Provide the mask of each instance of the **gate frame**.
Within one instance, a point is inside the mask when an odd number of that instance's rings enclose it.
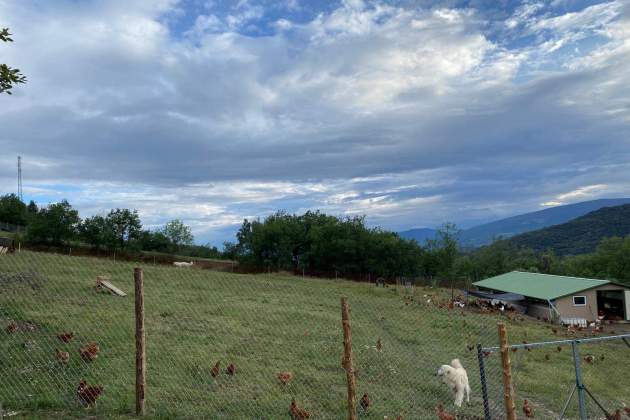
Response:
[[[586,409],[586,398],[587,394],[602,411],[607,416],[612,415],[602,405],[589,390],[583,382],[580,361],[579,344],[617,340],[622,340],[630,349],[630,334],[621,334],[611,336],[560,340],[522,344],[507,345],[507,349],[527,349],[538,348],[555,345],[571,345],[573,352],[575,375],[575,384],[566,402],[559,420],[562,420],[577,389],[578,392],[578,400],[580,419],[587,420]],[[483,396],[484,416],[484,420],[490,420],[492,419],[487,388],[487,383],[484,354],[488,352],[494,353],[501,350],[501,346],[483,347],[479,342],[477,345],[477,352],[482,392]]]

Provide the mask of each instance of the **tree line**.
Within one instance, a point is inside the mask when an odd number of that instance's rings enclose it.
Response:
[[[51,246],[86,245],[97,251],[103,250],[112,251],[151,251],[177,254],[195,257],[219,258],[223,255],[217,248],[209,245],[195,245],[192,230],[179,219],[171,220],[162,227],[154,230],[144,229],[137,211],[128,209],[112,209],[104,216],[98,215],[81,219],[77,210],[66,200],[40,207],[31,200],[27,205],[14,194],[0,195],[0,221],[26,227],[22,239],[26,244]]]
[[[26,243],[49,245],[85,244],[95,250],[124,251],[153,251],[209,258],[227,258],[237,260],[242,267],[253,271],[282,270],[321,276],[353,278],[366,280],[381,277],[391,280],[398,277],[419,278],[434,282],[445,279],[472,282],[514,270],[583,277],[612,279],[630,283],[630,236],[602,238],[594,252],[580,255],[558,256],[551,250],[539,251],[516,245],[509,240],[496,240],[492,244],[472,250],[460,248],[458,239],[460,232],[454,224],[447,223],[438,229],[436,238],[421,245],[415,241],[402,238],[396,233],[366,226],[365,217],[336,217],[317,211],[309,211],[300,215],[279,211],[261,220],[244,220],[237,233],[235,242],[225,242],[223,252],[210,245],[194,245],[191,229],[179,220],[173,220],[157,230],[143,229],[137,210],[113,209],[103,216],[98,215],[81,219],[78,212],[66,200],[40,208],[33,202],[26,204],[13,194],[0,196],[0,221],[27,227],[23,239]]]
[[[311,211],[299,215],[277,212],[262,220],[244,220],[236,236],[236,242],[224,244],[227,256],[257,270],[285,270],[310,274],[365,279],[406,277],[421,278],[431,282],[443,280],[457,280],[468,283],[515,270],[582,277],[613,279],[630,283],[630,236],[602,238],[595,252],[572,256],[557,256],[552,250],[538,251],[529,248],[516,246],[508,240],[496,240],[490,245],[471,250],[459,247],[460,230],[453,224],[448,222],[439,228],[435,238],[421,245],[414,240],[407,240],[392,232],[366,226],[364,217],[350,217],[342,218]]]

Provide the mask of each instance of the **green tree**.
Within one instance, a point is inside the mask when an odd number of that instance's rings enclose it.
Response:
[[[6,64],[0,64],[0,93],[6,92],[8,94],[12,94],[11,90],[15,85],[27,82],[26,81],[26,77],[21,73],[19,69],[10,67]],[[3,28],[0,32],[0,41],[5,42],[13,42],[11,35],[8,28]]]
[[[27,206],[21,201],[17,195],[13,194],[8,194],[0,197],[0,222],[4,222],[16,225],[25,225],[27,222]]]
[[[51,204],[44,208],[40,209],[38,213],[33,217],[30,225],[27,231],[27,238],[29,242],[38,243],[43,243],[55,245],[62,245],[76,238],[78,228],[80,221],[78,213],[66,200],[57,203]]]
[[[131,243],[139,238],[142,226],[139,216],[136,210],[122,209],[118,209],[118,208],[109,212],[105,219],[107,229],[112,235],[107,239],[108,245],[111,249],[126,249]]]
[[[171,243],[175,249],[179,249],[184,245],[192,245],[194,241],[194,237],[189,226],[185,225],[180,219],[176,219],[167,223],[164,227],[161,232]]]
[[[93,249],[98,250],[106,245],[109,238],[113,236],[108,230],[109,228],[104,217],[97,215],[86,219],[79,225],[79,236],[81,240],[90,245]]]
[[[27,206],[27,212],[30,214],[35,214],[37,213],[39,209],[36,203],[32,200],[30,200],[28,205]]]
[[[161,231],[157,231],[143,230],[140,234],[138,240],[139,248],[142,250],[147,251],[168,252],[171,247],[171,242],[167,236]]]

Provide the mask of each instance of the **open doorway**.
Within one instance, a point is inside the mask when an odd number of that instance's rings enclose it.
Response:
[[[625,305],[624,290],[607,290],[605,291],[597,291],[597,299],[598,315],[603,317],[606,320],[621,321],[625,319],[626,312],[625,309]]]

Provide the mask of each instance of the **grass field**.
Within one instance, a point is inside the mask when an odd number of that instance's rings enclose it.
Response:
[[[243,275],[197,269],[180,269],[163,266],[144,266],[145,286],[148,374],[147,409],[152,418],[287,419],[291,397],[318,418],[345,419],[345,373],[340,364],[343,349],[339,298],[346,295],[350,301],[354,356],[359,396],[367,391],[374,405],[366,412],[360,409],[360,418],[381,419],[401,415],[406,419],[434,418],[435,406],[441,402],[461,418],[480,418],[483,412],[476,355],[467,345],[480,341],[486,345],[496,344],[496,322],[506,321],[511,342],[557,339],[548,325],[530,320],[509,320],[504,317],[435,307],[434,302],[450,295],[450,290],[378,288],[363,283],[267,275]],[[124,418],[132,415],[134,404],[134,371],[133,264],[99,259],[24,252],[0,257],[0,378],[0,401],[6,410],[20,411],[22,417],[61,418],[91,416]],[[568,348],[559,353],[554,349],[512,353],[517,401],[528,398],[542,418],[558,413],[575,379]],[[587,385],[609,408],[630,404],[630,350],[619,342],[584,349],[606,359],[584,367]],[[438,366],[458,356],[467,368],[473,390],[472,405],[455,411],[450,393],[435,375]],[[80,378],[106,387],[96,407],[86,411],[76,402],[75,391]],[[496,353],[487,358],[490,393],[497,409],[501,408],[501,373]],[[93,288],[96,275],[105,275],[131,295],[123,298],[96,293]],[[92,364],[81,360],[77,348],[89,341],[98,341],[102,351]],[[236,376],[211,377],[210,370],[219,359],[223,368],[232,361],[237,367]],[[54,348],[70,351],[70,364],[64,366],[55,360]],[[276,378],[277,372],[292,371],[295,379],[285,387]],[[75,339],[67,344],[55,338],[62,331],[74,331]],[[13,321],[24,328],[10,335],[3,331]],[[374,348],[379,337],[384,345],[381,352]]]

